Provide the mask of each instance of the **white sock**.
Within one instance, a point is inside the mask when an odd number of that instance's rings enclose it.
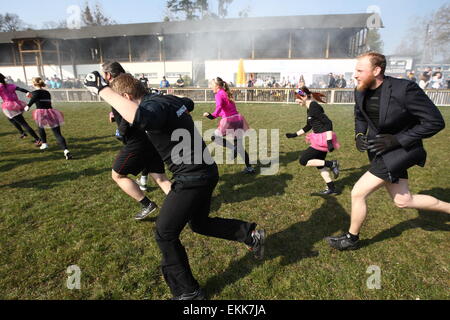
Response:
[[[67,149],[64,150],[64,155],[68,155],[66,154],[69,153],[69,150]]]
[[[146,185],[147,183],[148,176],[141,176],[140,179],[140,181],[142,185]]]

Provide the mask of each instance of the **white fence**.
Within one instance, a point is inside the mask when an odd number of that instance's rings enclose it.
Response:
[[[294,89],[238,88],[231,88],[236,102],[241,103],[295,103],[295,98]],[[85,89],[51,89],[52,98],[54,102],[96,102],[101,101],[101,98],[93,96]],[[209,88],[186,88],[178,89],[172,89],[161,90],[166,93],[189,97],[196,102],[214,102],[214,92]],[[315,89],[314,91],[320,92],[326,95],[329,104],[354,104],[354,89]],[[441,106],[450,106],[450,90],[426,90],[425,92],[436,105]]]

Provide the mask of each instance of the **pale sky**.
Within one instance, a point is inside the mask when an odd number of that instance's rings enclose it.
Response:
[[[358,0],[341,1],[335,0],[317,0],[313,1],[293,0],[274,1],[270,0],[234,0],[229,7],[229,18],[238,17],[238,13],[244,9],[249,8],[249,17],[331,14],[362,13],[367,12],[368,8],[375,7],[381,15],[385,28],[380,31],[384,44],[384,53],[388,55],[392,53],[404,37],[407,37],[407,32],[415,23],[417,17],[426,17],[443,5],[450,1],[438,0],[394,0],[380,0],[376,1]],[[1,0],[1,13],[15,13],[26,23],[31,25],[35,28],[41,28],[45,22],[65,20],[68,16],[67,8],[72,5],[84,6],[87,0],[65,0],[43,1],[28,0],[14,1]],[[98,3],[102,6],[106,15],[119,23],[161,22],[166,14],[166,0],[88,0],[91,5]],[[216,12],[217,0],[210,0],[212,10]]]

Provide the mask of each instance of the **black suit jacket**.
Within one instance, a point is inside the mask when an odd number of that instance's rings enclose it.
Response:
[[[414,82],[403,79],[398,79],[386,76],[384,80],[380,100],[380,108],[378,130],[372,125],[370,120],[363,108],[365,93],[355,90],[355,134],[360,133],[367,134],[369,140],[377,134],[393,134],[402,146],[382,154],[383,159],[389,171],[394,174],[407,169],[414,165],[424,166],[426,159],[426,153],[422,143],[422,139],[430,137],[434,135],[445,127],[443,118],[439,110],[420,87]],[[368,152],[370,161],[374,157],[374,153]]]

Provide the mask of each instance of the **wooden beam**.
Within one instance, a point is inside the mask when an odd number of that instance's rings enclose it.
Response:
[[[55,42],[57,51],[58,65],[59,65],[60,75],[61,80],[63,80],[62,65],[61,60],[60,49],[59,40],[56,40]]]
[[[19,50],[19,54],[20,60],[23,70],[25,79],[25,83],[28,84],[27,76],[26,71],[26,70],[23,59],[23,55],[22,51],[23,41],[21,40],[19,40],[18,44]]]
[[[131,44],[130,37],[127,37],[128,46],[128,50],[129,62],[132,62],[132,57],[131,48]]]
[[[292,32],[289,32],[289,43],[288,54],[288,58],[291,59],[292,57]]]
[[[330,44],[330,31],[328,31],[327,34],[327,40],[326,44],[325,57],[327,59],[329,58]]]

